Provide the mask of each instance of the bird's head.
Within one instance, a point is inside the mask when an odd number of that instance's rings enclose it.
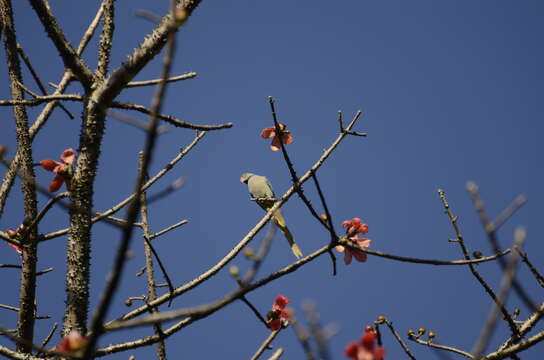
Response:
[[[240,178],[240,182],[248,184],[247,183],[250,177],[254,175],[255,174],[249,173],[243,173]]]

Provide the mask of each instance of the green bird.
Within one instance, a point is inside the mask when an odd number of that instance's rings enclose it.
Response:
[[[248,185],[248,189],[252,199],[255,199],[258,204],[266,211],[272,208],[276,200],[274,192],[270,183],[266,177],[257,175],[250,173],[243,173],[239,181]],[[290,246],[293,253],[297,258],[301,258],[303,255],[287,226],[284,218],[279,208],[274,214],[272,218],[275,223],[283,233],[289,243]]]

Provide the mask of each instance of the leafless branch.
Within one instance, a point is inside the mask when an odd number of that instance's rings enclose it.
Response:
[[[33,66],[29,58],[24,51],[21,45],[17,43],[17,50],[21,58],[27,67],[35,81],[38,87],[44,96],[49,95]],[[59,107],[67,114],[70,119],[74,119],[74,115],[63,105],[59,103]]]
[[[525,203],[526,199],[523,195],[518,196],[500,215],[497,223],[490,221],[487,215],[484,204],[479,194],[479,188],[474,182],[470,182],[466,185],[473,202],[476,210],[480,218],[481,223],[487,235],[491,247],[494,252],[500,252],[501,248],[498,240],[496,231],[511,215]],[[536,306],[534,302],[530,297],[521,284],[514,278],[513,287],[516,292],[527,307],[533,311],[536,310]],[[498,262],[502,270],[505,271],[507,264],[505,259],[500,258]]]
[[[474,346],[472,352],[474,359],[480,359],[488,344],[494,331],[499,314],[498,305],[494,304],[489,314],[485,324],[481,332],[479,337]],[[498,304],[504,304],[513,282],[519,258],[518,252],[514,251],[511,254],[510,259],[504,271],[503,278],[502,278],[497,300],[498,300]],[[520,249],[526,237],[525,229],[519,227],[515,232],[514,239],[515,237],[513,248],[516,248]],[[515,338],[519,336],[517,328],[513,333]]]
[[[499,301],[499,300],[494,292],[475,268],[473,264],[468,264],[470,271],[497,305],[501,311],[505,320],[508,324],[512,333],[517,335],[518,331],[513,319],[505,308],[503,303]],[[457,222],[458,217],[453,215],[453,213],[447,201],[443,190],[439,189],[438,192],[446,213],[449,218],[456,235],[456,240],[462,251],[464,257],[468,260],[470,259],[469,253],[466,247]]]

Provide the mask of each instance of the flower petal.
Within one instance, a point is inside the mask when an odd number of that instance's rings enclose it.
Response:
[[[360,340],[360,344],[366,349],[369,351],[373,351],[376,339],[377,339],[377,334],[376,332],[372,330],[373,331],[368,331],[362,336]]]
[[[22,253],[22,251],[20,247],[14,244],[8,242],[8,246],[12,247],[13,248],[20,254]]]
[[[69,149],[64,150],[60,157],[63,162],[67,164],[71,164],[73,162],[75,155],[75,153],[73,149],[71,148],[67,148]]]
[[[347,265],[351,263],[352,261],[352,256],[350,248],[349,250],[348,248],[346,252],[345,250],[344,259],[344,263]]]
[[[291,144],[293,141],[294,140],[292,134],[290,133],[285,133],[283,134],[282,135],[282,140],[283,144]]]
[[[272,151],[278,151],[281,147],[279,139],[277,136],[274,136],[270,147]]]
[[[280,318],[283,319],[289,320],[289,321],[293,319],[293,309],[289,308],[288,309],[282,310],[280,314]]]
[[[352,342],[345,348],[344,353],[348,358],[353,359],[357,359],[358,345],[354,342]]]
[[[281,327],[281,320],[279,319],[274,319],[276,320],[272,320],[268,323],[268,327],[273,331],[279,330]]]
[[[360,224],[357,229],[357,234],[364,234],[368,233],[368,224],[363,224],[365,223],[361,224]]]
[[[370,239],[364,238],[358,238],[357,237],[356,242],[359,246],[360,247],[365,248],[369,247],[372,241]]]
[[[385,355],[385,350],[382,346],[375,348],[374,353],[374,360],[383,360]]]
[[[275,301],[272,309],[275,310],[283,310],[289,302],[288,298],[284,296],[280,295],[275,299]]]
[[[48,171],[53,172],[57,166],[62,165],[62,164],[53,160],[49,159],[44,159],[39,162],[39,164],[44,170]]]
[[[268,127],[263,129],[260,135],[261,137],[266,139],[267,138],[271,138],[275,136],[275,127]]]
[[[354,257],[355,257],[357,261],[362,262],[366,262],[367,258],[367,254],[361,251],[357,250],[352,250],[352,253]]]
[[[341,245],[337,245],[336,247],[335,245],[335,249],[340,252],[344,252],[345,251],[345,247]]]
[[[49,186],[49,190],[50,192],[54,192],[58,191],[64,182],[64,178],[59,174],[57,174],[54,179],[50,182]]]

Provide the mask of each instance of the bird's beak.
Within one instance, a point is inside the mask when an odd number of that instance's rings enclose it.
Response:
[[[245,179],[242,177],[241,176],[240,181],[241,183],[245,183]]]

